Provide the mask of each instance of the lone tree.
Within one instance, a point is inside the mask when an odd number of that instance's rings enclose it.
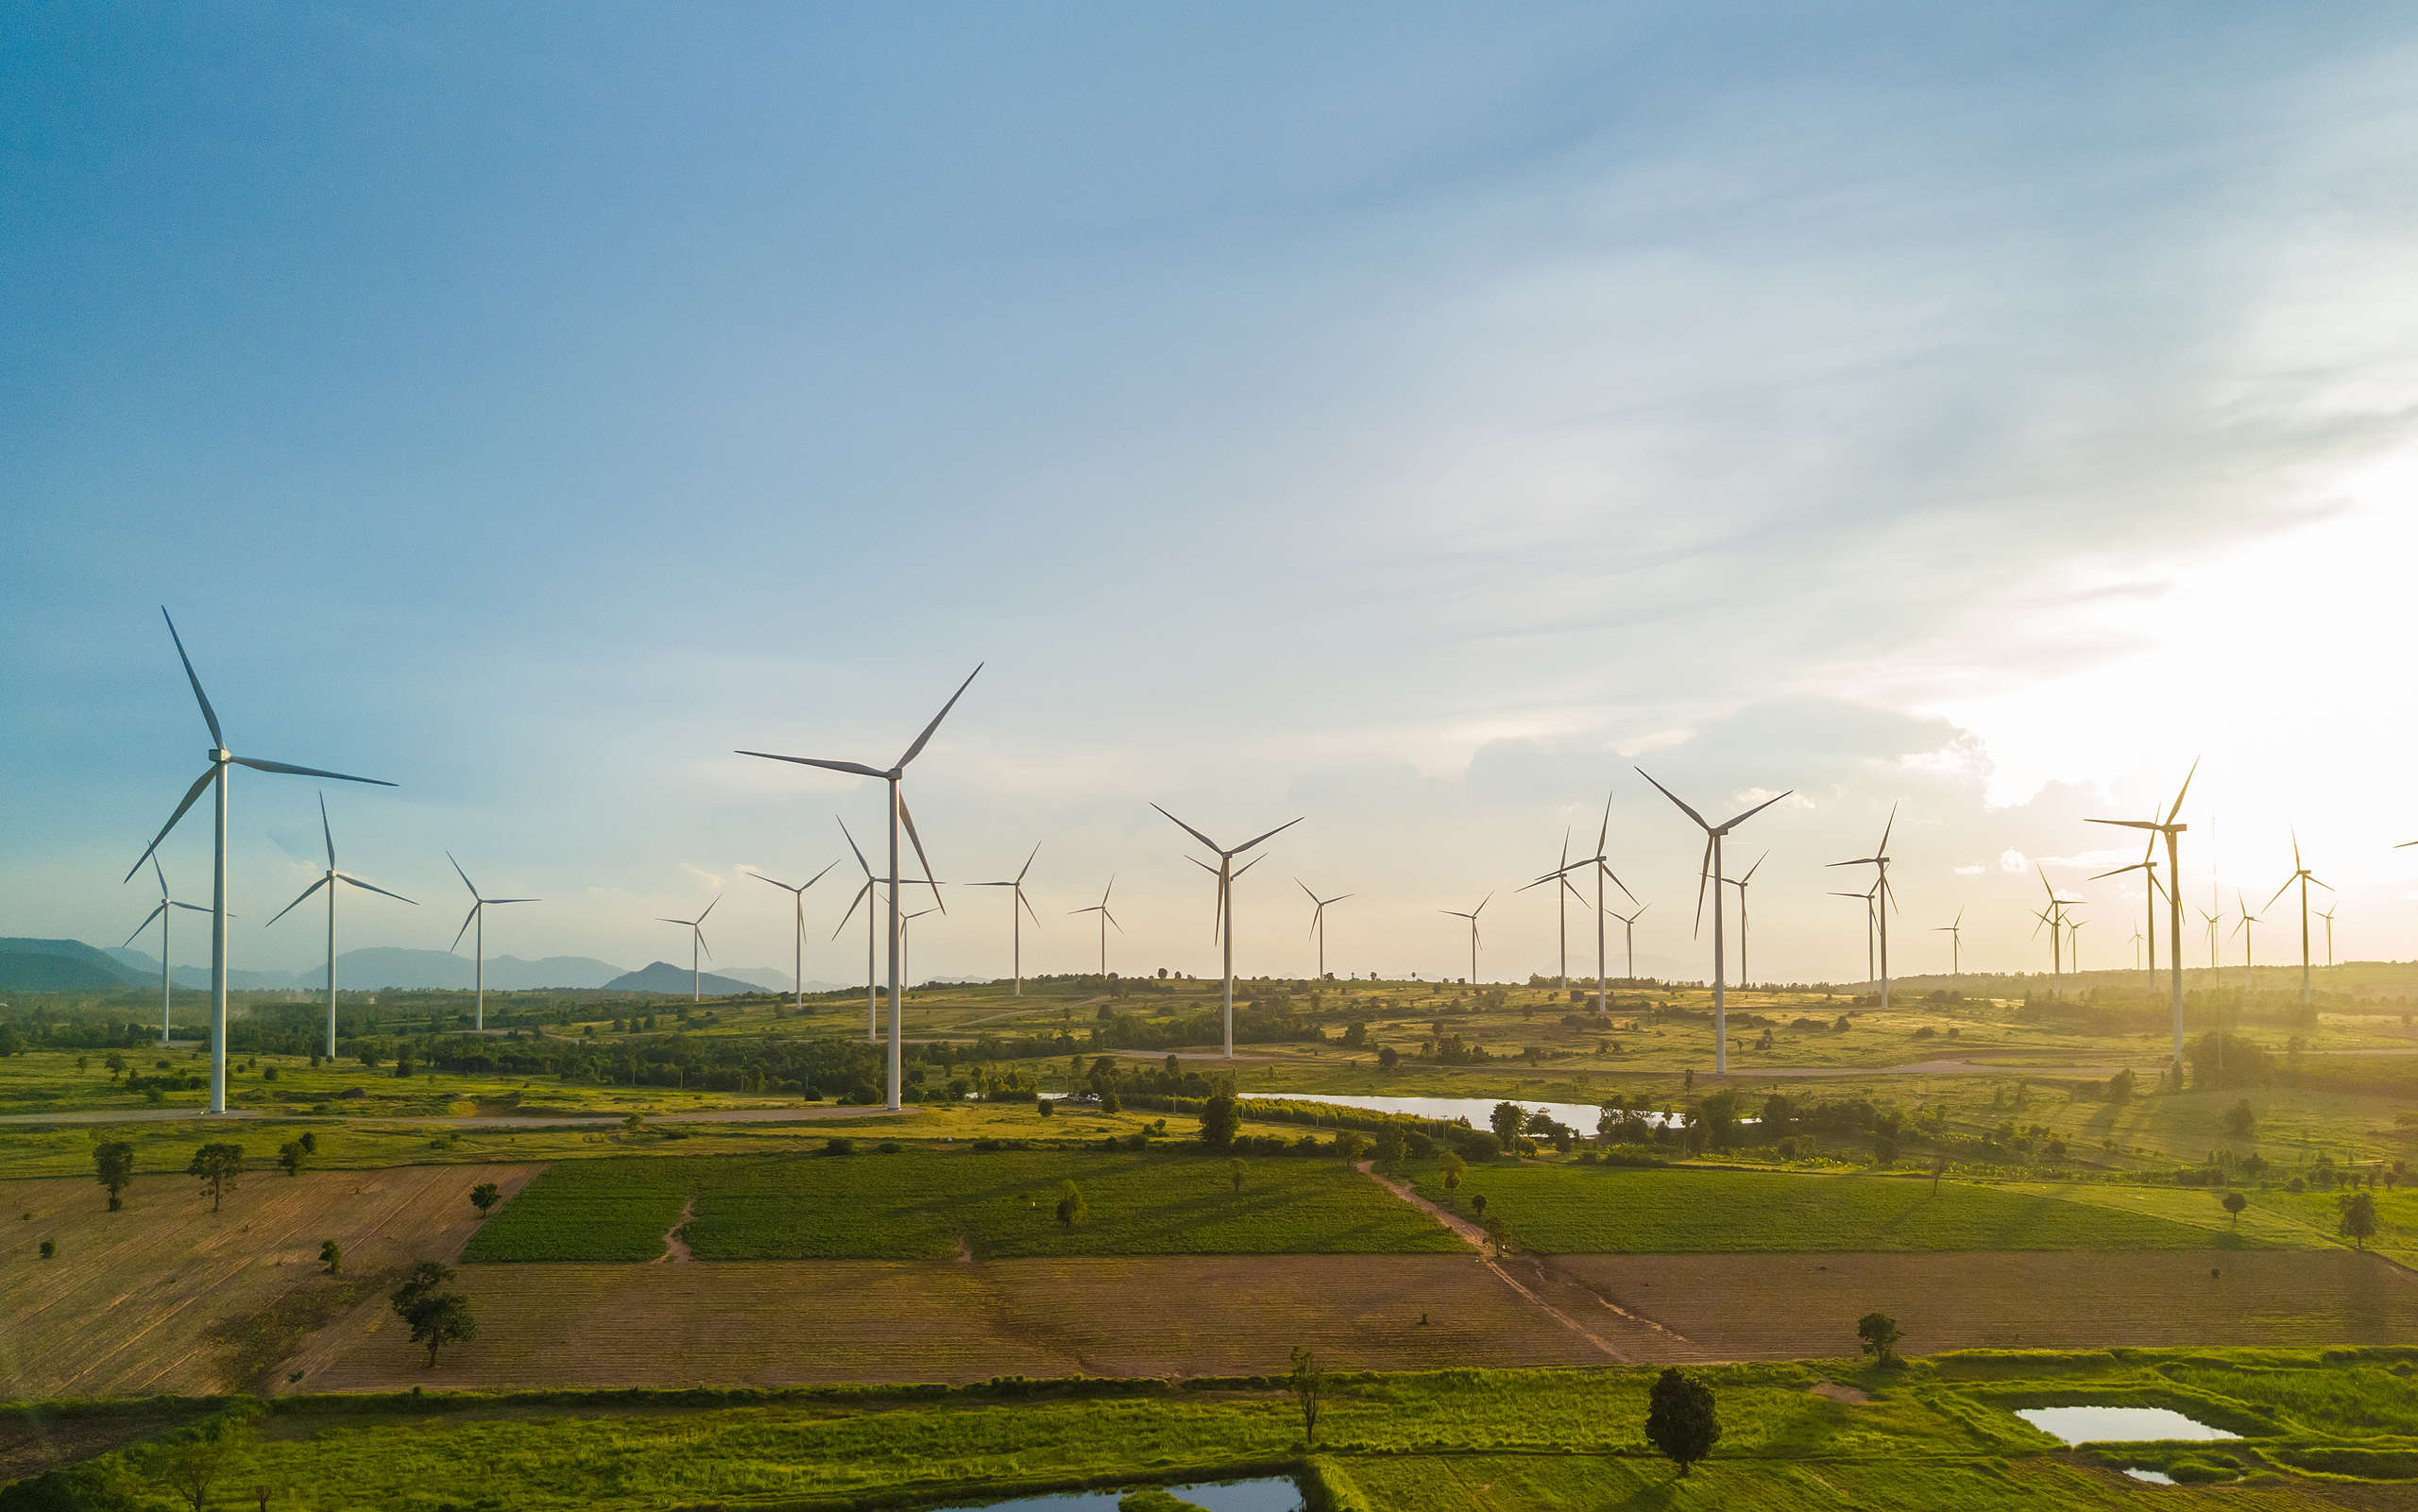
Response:
[[[319,1249],[319,1258],[324,1273],[330,1276],[341,1275],[342,1253],[340,1245],[333,1239],[325,1239]]]
[[[1303,1417],[1305,1442],[1315,1445],[1317,1423],[1328,1387],[1328,1378],[1311,1351],[1297,1346],[1290,1352],[1291,1368],[1287,1381],[1287,1388]]]
[[[1490,1125],[1505,1152],[1516,1153],[1519,1141],[1527,1122],[1527,1112],[1517,1103],[1505,1101],[1498,1103],[1490,1114]]]
[[[213,1200],[213,1213],[220,1211],[224,1193],[236,1185],[245,1156],[242,1147],[229,1142],[211,1142],[200,1146],[188,1167],[188,1174],[198,1178],[209,1189]]]
[[[1892,1317],[1876,1311],[1864,1316],[1857,1324],[1857,1334],[1862,1343],[1863,1351],[1875,1357],[1878,1364],[1883,1367],[1892,1367],[1899,1363],[1896,1348],[1903,1334]]]
[[[1439,1164],[1439,1175],[1447,1195],[1448,1205],[1453,1201],[1466,1171],[1465,1162],[1456,1153],[1448,1151],[1441,1156]]]
[[[411,1341],[428,1349],[428,1365],[433,1368],[441,1346],[447,1343],[474,1338],[477,1328],[466,1295],[441,1289],[456,1277],[452,1268],[434,1260],[417,1264],[403,1284],[389,1297],[394,1311],[407,1323]]]
[[[1087,1203],[1076,1183],[1069,1180],[1062,1183],[1062,1191],[1055,1210],[1057,1218],[1064,1228],[1070,1229],[1079,1226],[1088,1217]]]
[[[128,1142],[111,1141],[97,1146],[94,1151],[96,1179],[108,1191],[108,1209],[112,1212],[122,1210],[122,1192],[131,1181],[134,1171],[134,1147]]]
[[[1239,1158],[1231,1158],[1227,1164],[1228,1173],[1235,1194],[1238,1195],[1242,1189],[1247,1173],[1247,1166],[1245,1162]]]
[[[2378,1226],[2377,1213],[2373,1194],[2363,1189],[2352,1193],[2341,1199],[2341,1215],[2338,1227],[2339,1232],[2354,1238],[2356,1248],[2363,1250],[2365,1238],[2375,1235]]]
[[[206,1512],[211,1494],[227,1469],[229,1460],[243,1452],[253,1432],[248,1417],[233,1415],[208,1428],[188,1428],[143,1456],[144,1469],[198,1512]]]
[[[289,1177],[298,1177],[309,1162],[310,1152],[298,1140],[281,1146],[278,1159],[281,1166]]]
[[[2248,1204],[2248,1198],[2239,1191],[2228,1191],[2221,1198],[2221,1204],[2231,1216],[2233,1224],[2238,1227],[2239,1216]]]
[[[469,1194],[469,1200],[484,1218],[502,1198],[498,1184],[493,1182],[483,1182],[473,1187]]]
[[[1221,1149],[1229,1147],[1239,1129],[1240,1118],[1235,1100],[1230,1096],[1221,1095],[1206,1099],[1201,1106],[1200,1136],[1205,1145]]]
[[[1389,1170],[1398,1165],[1406,1156],[1406,1141],[1401,1129],[1389,1123],[1379,1130],[1374,1145],[1374,1157],[1378,1164]]]
[[[1674,1367],[1660,1372],[1650,1391],[1646,1436],[1656,1449],[1677,1464],[1682,1476],[1687,1475],[1692,1464],[1705,1457],[1721,1435],[1711,1389]]]
[[[2224,1127],[2229,1134],[2238,1138],[2247,1138],[2254,1133],[2256,1122],[2256,1113],[2247,1098],[2238,1100],[2224,1114]]]

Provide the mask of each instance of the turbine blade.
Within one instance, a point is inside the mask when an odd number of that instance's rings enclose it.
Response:
[[[323,830],[329,869],[332,871],[336,864],[332,834],[324,800],[324,791],[317,795],[322,817]]]
[[[1121,924],[1116,921],[1113,913],[1102,907],[1101,911],[1109,924],[1120,933],[1123,933]]]
[[[375,779],[260,758],[235,756],[229,758],[235,764],[263,772],[319,777],[372,785],[392,787],[398,784],[383,779]]]
[[[713,956],[709,944],[705,941],[701,929],[696,929],[693,934],[707,960],[712,960]]]
[[[2161,827],[2154,822],[2116,819],[2091,818],[2085,822],[2109,825],[2154,831]]]
[[[1151,807],[1174,823],[1214,853],[1224,854],[1221,848],[1200,832],[1179,819],[1162,807],[1153,802]]]
[[[2288,879],[2270,898],[2262,907],[2270,907],[2287,892],[2290,889],[2298,879],[2296,875]]]
[[[179,655],[215,746],[223,750],[226,745],[216,715],[201,686],[171,617],[163,605],[162,611],[170,632]]]
[[[1679,798],[1641,768],[1633,768],[1660,792],[1701,826],[1709,831],[1711,827],[1697,811]],[[1607,813],[1607,829],[1609,802],[1608,797]]]
[[[507,898],[481,899],[482,903],[487,906],[497,906],[528,903],[533,903],[543,899],[532,897],[526,898]]]
[[[153,909],[138,926],[131,932],[120,948],[125,948],[145,930],[151,923],[166,911],[169,906],[164,900]]]
[[[781,889],[794,892],[801,892],[802,889],[793,887],[751,868],[741,868],[748,875]]]
[[[1750,882],[1753,875],[1766,858],[1770,853],[1767,851],[1760,857],[1740,880],[1742,887]]]
[[[1894,820],[1899,805],[1893,801],[1891,813],[1884,826],[1884,832],[1880,843],[1876,848],[1876,856],[1885,856],[1888,840],[1894,828]]]
[[[219,773],[215,763],[191,786],[154,840],[128,871],[122,882],[129,880],[146,859],[156,860],[156,849]],[[164,893],[165,886],[162,876],[162,886]]]
[[[1041,843],[1037,841],[1029,856],[1027,861],[1017,875],[1015,881],[1019,884],[1024,880],[1035,859]]]
[[[844,837],[868,879],[872,878],[873,873],[860,849],[854,841],[843,821],[835,817],[835,821],[842,829]]]
[[[468,877],[466,873],[459,865],[458,860],[453,858],[449,851],[447,854],[449,861],[453,864],[459,877],[464,881],[466,888],[471,894],[475,900],[478,896],[475,886]]]
[[[1307,895],[1316,907],[1320,902],[1314,892],[1296,877],[1297,885]]]
[[[734,753],[848,773],[884,779],[888,778],[888,773],[860,763],[797,756],[746,750],[741,750]]]
[[[1607,876],[1634,903],[1638,902],[1637,896],[1609,865],[1599,858],[1596,863]]]
[[[2192,779],[2196,774],[2196,770],[2200,758],[2195,757],[2183,785],[2179,790],[2167,817],[2166,824],[2171,825],[2178,813]]]
[[[826,867],[820,871],[806,884],[792,890],[795,892],[801,893],[817,883],[838,864],[836,860],[831,863],[827,863]]]
[[[1605,853],[1608,840],[1609,814],[1613,799],[1613,792],[1608,789],[1608,794],[1602,821],[1599,826],[1599,834],[1596,853],[1599,858]]]
[[[976,668],[930,722],[896,763],[896,769],[902,770],[916,757],[985,664],[979,664]]]
[[[315,881],[276,915],[268,921],[264,927],[271,926],[315,892],[322,887],[329,885],[330,877],[325,875]]]
[[[1792,794],[1792,789],[1766,800],[1731,819],[1721,827],[1725,832],[1735,827],[1749,818]]]
[[[461,926],[457,931],[455,939],[449,947],[449,953],[458,948],[459,941],[468,931],[472,921],[478,916],[482,904],[474,902],[473,908],[466,916]]]
[[[1708,828],[1708,839],[1700,866],[1699,890],[1696,896],[1695,914],[1695,931],[1700,933],[1702,906],[1706,888],[1711,876],[1713,840]]]
[[[2308,881],[2312,884],[2327,891],[2336,891],[2329,885],[2317,878],[2312,875],[2306,875]]]
[[[1267,840],[1301,822],[1303,815],[1255,838],[1235,848],[1232,854],[1239,855],[1252,849]]]
[[[851,904],[833,932],[832,938],[836,939],[841,930],[844,929],[859,906],[865,902],[873,888],[873,882],[868,875],[868,880],[861,885]]]
[[[1037,928],[1041,926],[1041,921],[1027,898],[1022,893],[1020,890],[1014,894],[1016,903],[1021,906],[1026,915],[1034,923]]]
[[[1233,872],[1232,877],[1238,878],[1266,858],[1257,858]]]
[[[337,874],[339,879],[350,885],[417,906],[416,901],[402,895],[379,887],[349,875]]]
[[[708,916],[721,900],[718,892],[714,898],[710,900],[707,909],[701,912],[696,923],[701,926],[705,918]]]

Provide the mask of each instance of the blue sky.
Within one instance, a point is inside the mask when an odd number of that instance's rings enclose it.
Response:
[[[1456,909],[1533,875],[1611,790],[1627,881],[1657,905],[1640,964],[1701,976],[1685,926],[1696,842],[1629,763],[1713,806],[1796,787],[1759,825],[1758,975],[1860,975],[1862,928],[1824,893],[1897,801],[1909,931],[1966,909],[1969,964],[2034,965],[2016,857],[2098,871],[2086,813],[2142,808],[2203,753],[2200,883],[2272,891],[2294,824],[2343,892],[2346,952],[2418,954],[2393,754],[2416,731],[2370,682],[2407,590],[2418,295],[2409,271],[2418,30],[2396,7],[1432,8],[16,7],[0,26],[0,932],[118,940],[147,906],[118,882],[207,744],[156,613],[173,607],[238,751],[395,777],[398,792],[332,794],[347,864],[431,906],[352,915],[350,943],[443,945],[457,919],[447,846],[490,889],[543,894],[492,942],[500,952],[672,958],[681,916],[747,866],[810,872],[879,816],[874,792],[726,755],[740,745],[887,761],[975,661],[990,662],[912,789],[944,878],[1005,876],[1037,838],[1042,970],[1092,959],[1070,909],[1119,875],[1119,965],[1209,971],[1208,896],[1152,798],[1218,834],[1309,816],[1243,892],[1244,969],[1302,971],[1307,914],[1289,878],[1361,896],[1335,917],[1334,967],[1457,972]],[[312,785],[247,774],[235,792],[237,907],[261,919],[308,880]],[[917,937],[919,968],[1001,970],[994,894],[972,893]],[[722,960],[785,961],[787,901],[760,886],[717,913]],[[1547,967],[1552,914],[1534,892],[1489,909],[1489,974]],[[306,966],[320,949],[306,928],[237,938],[237,964]],[[202,885],[207,833],[192,821],[169,853],[184,891]],[[2101,883],[2099,963],[2120,959],[2122,892]]]

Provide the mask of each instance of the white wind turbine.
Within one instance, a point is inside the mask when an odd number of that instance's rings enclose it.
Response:
[[[1698,812],[1638,767],[1640,774],[1698,824],[1706,836],[1706,849],[1700,874],[1696,909],[1697,926],[1700,929],[1702,907],[1707,881],[1717,883],[1722,879],[1722,841],[1738,825],[1790,794],[1786,791],[1768,799],[1717,825],[1709,823]],[[1723,932],[1724,908],[1717,884],[1713,890],[1715,911],[1713,947],[1714,968],[1713,981],[1716,1077],[1727,1076],[1726,986]]]
[[[1638,907],[1635,912],[1628,915],[1610,914],[1624,923],[1626,956],[1626,980],[1633,982],[1637,979],[1634,968],[1634,953],[1633,931],[1634,924],[1651,905],[1645,904]]]
[[[1934,926],[1933,932],[1948,932],[1951,934],[1951,978],[1961,977],[1961,927],[1962,909],[1954,920],[1949,926]]]
[[[1585,867],[1594,875],[1596,895],[1594,912],[1598,962],[1596,985],[1596,1011],[1599,1016],[1608,1011],[1607,981],[1608,956],[1604,918],[1620,916],[1609,909],[1603,883],[1609,877],[1634,905],[1638,900],[1608,864],[1609,819],[1613,795],[1609,791],[1594,855],[1574,862],[1566,859],[1561,867],[1523,886],[1523,891],[1558,879],[1561,887],[1571,887],[1568,877],[1571,871]],[[1631,975],[1633,978],[1633,948],[1630,953]]]
[[[1222,942],[1223,972],[1223,1047],[1226,1060],[1234,1058],[1233,1021],[1233,913],[1232,884],[1239,874],[1232,867],[1233,859],[1302,821],[1299,817],[1229,850],[1220,846],[1153,802],[1152,807],[1220,858],[1215,870],[1218,879],[1216,929]]]
[[[703,940],[702,924],[721,899],[718,892],[695,919],[686,920],[658,916],[658,922],[670,923],[686,928],[691,933],[692,946],[692,1003],[701,1001],[701,975],[700,953],[710,959],[710,951]]]
[[[2324,924],[2327,963],[2330,970],[2334,965],[2334,948],[2332,939],[2332,927],[2336,909],[2330,908],[2317,915]]]
[[[1765,851],[1741,878],[1728,880],[1728,884],[1738,889],[1740,922],[1740,980],[1742,988],[1749,986],[1751,982],[1748,961],[1748,945],[1749,928],[1747,900],[1747,890],[1754,873],[1769,855]]]
[[[1099,915],[1099,960],[1098,974],[1104,981],[1107,977],[1106,959],[1106,934],[1112,925],[1122,934],[1122,926],[1114,918],[1109,907],[1109,900],[1112,893],[1115,877],[1114,874],[1104,889],[1100,904],[1070,911],[1070,916],[1078,916],[1084,913],[1096,913]]]
[[[2245,951],[2245,990],[2255,990],[2255,968],[2252,952],[2253,948],[2251,926],[2261,921],[2257,917],[2248,913],[2245,898],[2238,891],[2238,904],[2239,915],[2234,933],[2242,939]]]
[[[911,926],[913,921],[939,910],[935,909],[927,909],[904,915],[900,923],[901,975],[906,975],[910,959]],[[908,983],[911,987],[911,977],[908,977]]]
[[[793,971],[795,1004],[800,1011],[804,1009],[802,961],[804,934],[803,899],[804,893],[838,864],[835,860],[804,884],[791,885],[752,869],[746,869],[749,874],[793,895],[794,909],[793,940]]]
[[[2088,822],[2147,831],[2154,845],[2160,835],[2166,841],[2171,975],[2172,1063],[2179,1079],[2185,1057],[2184,1035],[2184,997],[2181,934],[2182,911],[2180,893],[2179,835],[2188,827],[2176,820],[2197,765],[2196,758],[2162,822],[2154,817],[2146,821],[2093,819]]]
[[[1831,895],[1859,900],[1864,903],[1866,921],[1867,980],[1875,979],[1874,946],[1876,927],[1874,916],[1874,905],[1878,891],[1877,881],[1873,888],[1863,892],[1832,891]]]
[[[834,930],[833,939],[844,928],[860,905],[867,907],[867,1044],[877,1044],[880,1038],[878,1009],[878,971],[877,960],[877,937],[879,909],[877,890],[883,880],[876,875],[844,823],[834,816],[865,878]]]
[[[1880,1010],[1884,1012],[1889,1011],[1891,989],[1887,947],[1887,919],[1898,904],[1888,879],[1888,868],[1891,859],[1886,849],[1897,807],[1894,804],[1880,842],[1871,856],[1828,864],[1832,867],[1872,864],[1877,870],[1873,913],[1877,927]]]
[[[1321,899],[1297,877],[1297,884],[1314,905],[1314,911],[1310,933],[1317,943],[1318,978],[1323,980],[1327,975],[1324,963],[1324,945],[1326,942],[1323,926],[1323,910],[1327,907],[1349,898],[1354,894],[1340,894],[1331,898]]]
[[[1466,911],[1456,910],[1438,910],[1450,916],[1463,918],[1469,922],[1471,936],[1471,969],[1468,980],[1473,990],[1478,984],[1478,956],[1480,941],[1479,916],[1491,898],[1491,892],[1474,909]]]
[[[484,909],[488,907],[542,901],[535,898],[486,898],[481,894],[454,858],[448,851],[447,856],[473,899],[473,904],[449,950],[457,949],[462,935],[476,926],[474,944],[475,1028],[484,1030]]]
[[[2295,865],[2293,873],[2264,906],[2269,907],[2298,884],[2300,891],[2301,937],[2303,949],[2301,1005],[2305,1011],[2311,1007],[2311,944],[2309,925],[2310,913],[2307,888],[2312,884],[2332,892],[2334,889],[2315,877],[2303,862],[2294,830],[2291,839]]]
[[[213,743],[208,755],[210,767],[188,790],[159,834],[126,875],[128,880],[207,789],[215,786],[215,819],[213,877],[211,1050],[211,1081],[208,1113],[225,1113],[228,947],[227,845],[230,798],[229,767],[241,766],[263,772],[319,777],[392,787],[393,783],[259,758],[237,756],[228,750],[219,722],[163,606],[162,611]]]
[[[162,900],[149,916],[129,934],[125,944],[128,945],[156,919],[162,923],[162,1014],[160,1044],[165,1045],[170,1043],[171,983],[170,978],[170,912],[174,908],[210,914],[211,909],[172,899],[157,857],[150,857],[160,887]]]
[[[1040,842],[1036,842],[1027,861],[1013,879],[1003,881],[977,882],[975,886],[1005,887],[1011,889],[1012,955],[1013,988],[1012,995],[1021,996],[1021,951],[1020,929],[1023,915],[1030,915],[1038,928],[1038,919],[1022,891],[1022,885],[1037,854]]]
[[[323,1054],[332,1061],[336,1053],[336,977],[335,901],[338,882],[417,906],[415,901],[338,871],[323,794],[319,799],[328,865],[324,875],[267,922],[271,926],[321,888],[327,889],[328,996]]]
[[[884,780],[887,787],[889,836],[889,876],[883,880],[889,892],[890,946],[890,1009],[887,1108],[894,1113],[902,1108],[903,1023],[899,899],[899,833],[902,823],[925,872],[925,883],[933,887],[936,906],[945,911],[900,789],[904,771],[924,749],[937,728],[982,668],[979,664],[893,766],[885,770],[853,762],[748,751],[736,753]],[[868,867],[868,885],[875,881]]]

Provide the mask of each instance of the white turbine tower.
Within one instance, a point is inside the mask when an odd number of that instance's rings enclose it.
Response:
[[[1466,911],[1456,910],[1438,910],[1448,915],[1464,919],[1469,922],[1471,934],[1471,966],[1469,983],[1474,991],[1478,983],[1478,955],[1480,940],[1479,916],[1491,898],[1491,892],[1474,909]]]
[[[853,762],[747,751],[739,754],[875,778],[886,783],[889,833],[889,875],[882,879],[889,891],[890,947],[889,977],[890,1002],[887,1108],[894,1113],[902,1108],[903,1026],[899,899],[899,833],[902,824],[924,869],[926,884],[932,885],[937,907],[945,910],[925,853],[904,801],[901,781],[905,770],[924,749],[937,728],[982,668],[980,663],[899,758],[886,771]],[[868,869],[868,886],[874,881]]]
[[[670,923],[689,929],[692,939],[692,1003],[701,1001],[701,976],[700,952],[710,959],[710,951],[703,940],[702,924],[719,903],[720,897],[718,893],[694,920],[684,920],[658,916],[658,922]]]
[[[162,923],[162,1013],[160,1045],[169,1045],[171,1027],[170,933],[170,911],[176,908],[204,913],[213,911],[203,906],[173,900],[155,854],[151,858],[160,886],[161,901],[149,916],[129,934],[126,943],[128,946],[156,919]]]
[[[747,868],[748,874],[785,891],[793,895],[794,909],[793,940],[793,972],[795,1006],[803,1011],[803,978],[802,964],[804,931],[803,895],[837,864],[835,860],[804,884],[792,885]]]
[[[454,858],[448,851],[447,856],[473,899],[473,904],[448,952],[457,949],[462,935],[476,926],[474,946],[475,1028],[484,1031],[484,909],[487,907],[536,902],[536,898],[486,898],[481,894]]]
[[[2197,765],[2196,758],[2163,822],[2154,818],[2145,821],[2093,819],[2088,822],[2149,831],[2153,845],[2159,835],[2166,841],[2171,974],[2172,1062],[2179,1081],[2185,1058],[2184,1034],[2184,998],[2182,955],[2182,908],[2180,893],[2179,835],[2188,827],[2176,820]]]
[[[336,1053],[336,976],[335,901],[338,882],[417,906],[415,901],[337,871],[332,834],[322,793],[319,800],[328,864],[325,874],[267,922],[270,926],[318,890],[327,889],[328,998],[323,1054],[332,1061]]]
[[[1225,1058],[1231,1062],[1234,1056],[1233,1021],[1233,917],[1232,884],[1238,873],[1231,866],[1234,858],[1301,821],[1300,817],[1231,849],[1223,848],[1153,802],[1152,807],[1220,858],[1215,872],[1218,877],[1217,931],[1222,940],[1223,966],[1223,1045]]]
[[[215,786],[215,822],[213,873],[210,1113],[225,1113],[228,943],[227,846],[230,795],[229,766],[237,765],[263,772],[318,777],[393,787],[393,783],[253,757],[237,756],[228,749],[218,722],[167,613],[162,608],[178,653],[213,740],[208,770],[191,786],[155,839],[126,875],[128,880],[207,789]]]
[[[2303,958],[2302,970],[2301,1006],[2305,1013],[2312,1005],[2310,916],[2308,888],[2311,884],[2330,892],[2335,891],[2314,875],[2306,866],[2298,847],[2296,830],[2291,838],[2295,870],[2263,907],[2270,907],[2297,884],[2300,890],[2301,938]],[[2331,953],[2329,914],[2329,957]]]
[[[1625,943],[1626,953],[1626,980],[1635,983],[1633,928],[1638,918],[1651,907],[1649,903],[1638,907],[1635,912],[1627,915],[1612,913],[1611,917],[1619,919],[1625,926]]]
[[[1323,925],[1323,910],[1327,907],[1354,895],[1341,894],[1329,898],[1321,899],[1297,877],[1297,884],[1314,905],[1314,911],[1310,933],[1316,942],[1318,978],[1323,980],[1327,975],[1324,965],[1324,947],[1326,941]]]
[[[1694,822],[1706,834],[1706,847],[1700,874],[1696,909],[1697,928],[1701,927],[1701,915],[1707,881],[1714,882],[1715,923],[1713,943],[1714,969],[1713,983],[1716,1077],[1727,1077],[1726,987],[1723,938],[1723,906],[1717,884],[1722,880],[1722,841],[1738,825],[1790,794],[1786,791],[1764,801],[1716,826],[1707,821],[1698,812],[1638,767],[1637,772]]]
[[[2152,853],[2145,853],[2143,860],[2093,875],[2089,880],[2102,880],[2137,871],[2143,873],[2145,879],[2145,931],[2137,931],[2137,937],[2146,942],[2148,967],[2152,986],[2154,990],[2156,972],[2156,906],[2163,890],[2157,875],[2158,863],[2153,855],[2156,840],[2153,835],[2150,843]],[[2137,949],[2137,967],[2139,962],[2139,953]]]
[[[1880,842],[1871,856],[1828,864],[1832,867],[1872,864],[1877,868],[1873,910],[1877,924],[1878,969],[1881,1011],[1887,1012],[1890,1005],[1890,977],[1887,950],[1887,922],[1890,912],[1898,908],[1893,891],[1888,882],[1889,857],[1886,848],[1898,806],[1894,804]]]
[[[1109,909],[1109,900],[1115,877],[1114,874],[1104,889],[1100,904],[1069,911],[1071,917],[1086,913],[1099,914],[1099,958],[1098,974],[1104,981],[1108,975],[1106,967],[1106,933],[1112,925],[1122,934],[1122,926],[1114,918]]]
[[[1961,929],[1962,909],[1950,926],[1934,926],[1933,932],[1948,932],[1951,934],[1951,978],[1961,977]]]
[[[1037,854],[1040,842],[1036,842],[1027,861],[1013,879],[1001,881],[979,882],[971,885],[1008,888],[1012,890],[1011,904],[1013,987],[1012,996],[1021,996],[1021,923],[1024,916],[1030,915],[1038,928],[1038,919],[1022,891],[1022,885]]]

